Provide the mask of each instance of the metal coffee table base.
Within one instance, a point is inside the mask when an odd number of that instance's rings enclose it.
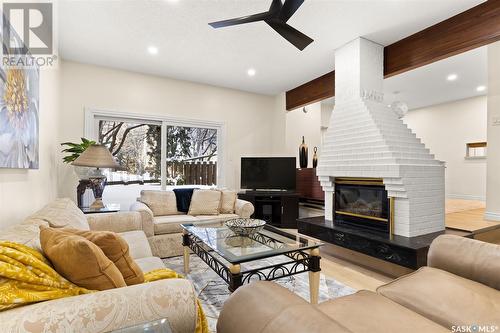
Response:
[[[281,263],[260,267],[259,268],[242,271],[240,264],[234,264],[226,265],[212,254],[213,250],[207,250],[200,244],[204,244],[195,236],[185,231],[183,235],[184,257],[184,273],[189,274],[189,262],[190,250],[199,257],[229,285],[229,290],[232,292],[244,284],[256,280],[262,280],[269,281],[309,271],[310,301],[313,305],[318,303],[320,272],[320,258],[319,247],[313,248],[309,250],[298,250],[280,254],[286,256],[292,260]]]

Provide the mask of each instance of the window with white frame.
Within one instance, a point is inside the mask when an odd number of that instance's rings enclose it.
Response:
[[[155,183],[159,184],[161,181],[161,123],[150,123],[138,120],[120,120],[103,118],[98,120],[97,133],[97,141],[105,145],[110,151],[117,161],[124,169],[119,171],[107,170],[107,174],[108,184],[139,183]]]
[[[217,129],[198,127],[176,126],[167,126],[166,137],[166,157],[167,185],[217,185],[217,153],[218,149],[217,138]]]
[[[106,175],[108,179],[108,185],[129,185],[133,184],[157,186],[164,188],[168,186],[183,186],[187,185],[212,186],[217,185],[221,172],[220,156],[222,140],[223,123],[158,117],[121,114],[113,112],[86,110],[86,136],[93,139],[106,146],[124,170],[108,170]]]

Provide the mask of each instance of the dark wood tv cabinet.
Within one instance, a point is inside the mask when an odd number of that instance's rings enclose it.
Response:
[[[251,218],[261,219],[274,226],[282,228],[297,228],[297,221],[299,209],[299,196],[296,192],[282,191],[246,191],[238,193],[238,198],[251,202],[255,206],[255,211]]]

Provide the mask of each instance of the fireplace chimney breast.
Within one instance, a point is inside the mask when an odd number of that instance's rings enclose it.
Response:
[[[383,104],[383,46],[359,37],[335,51],[335,105],[325,138],[320,161],[317,170],[317,174],[325,193],[325,218],[333,221],[333,198],[335,178],[341,177],[364,178],[381,178],[389,197],[394,197],[394,234],[408,237],[412,237],[444,230],[444,163],[436,159],[394,112]]]

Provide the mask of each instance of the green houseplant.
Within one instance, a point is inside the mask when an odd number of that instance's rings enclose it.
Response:
[[[62,150],[62,152],[67,153],[69,154],[63,157],[63,162],[68,164],[72,162],[78,158],[88,147],[94,144],[96,144],[96,142],[82,137],[81,139],[82,143],[77,143],[67,142],[61,143],[61,146],[68,146],[68,148]]]
[[[81,138],[81,143],[65,142],[60,145],[67,148],[62,150],[63,153],[67,153],[67,155],[63,157],[63,163],[71,164],[75,160],[90,146],[97,143],[95,141],[89,140],[85,138]],[[92,175],[94,168],[84,167],[78,166],[74,166],[74,170],[77,176],[80,180],[87,179]]]

